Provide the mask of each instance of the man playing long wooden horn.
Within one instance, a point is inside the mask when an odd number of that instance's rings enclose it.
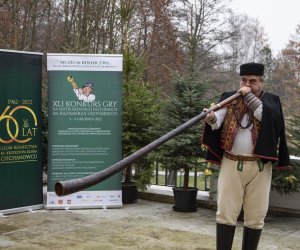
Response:
[[[264,65],[257,63],[247,63],[240,66],[240,74],[241,78],[239,91],[243,95],[227,106],[215,112],[210,112],[205,118],[205,126],[202,141],[208,148],[206,160],[216,165],[220,165],[220,169],[218,181],[217,210],[216,218],[217,224],[217,250],[229,250],[232,246],[238,216],[243,207],[244,213],[244,225],[242,249],[257,249],[268,208],[273,165],[279,168],[290,167],[289,155],[286,141],[284,119],[280,100],[278,96],[263,90],[263,83]],[[226,98],[236,92],[227,92],[222,94],[221,100]]]

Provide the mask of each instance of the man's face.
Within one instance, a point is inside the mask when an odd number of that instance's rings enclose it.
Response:
[[[241,81],[240,83],[241,87],[245,86],[250,88],[252,93],[253,93],[257,96],[259,96],[261,92],[262,88],[263,82],[262,78],[260,76],[252,75],[243,75],[245,76],[241,76]]]
[[[83,94],[87,96],[91,94],[92,93],[92,89],[89,87],[84,87],[83,90]]]

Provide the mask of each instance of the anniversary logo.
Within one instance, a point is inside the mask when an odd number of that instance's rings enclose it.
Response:
[[[8,99],[8,106],[4,110],[0,116],[0,124],[1,128],[0,137],[0,142],[8,146],[0,146],[0,163],[22,162],[27,161],[37,161],[37,144],[28,144],[33,138],[37,136],[38,132],[38,122],[36,114],[33,110],[29,105],[32,105],[32,100],[14,100]],[[27,104],[29,106],[22,105],[18,105],[19,103],[23,104]],[[13,145],[14,142],[18,144]]]

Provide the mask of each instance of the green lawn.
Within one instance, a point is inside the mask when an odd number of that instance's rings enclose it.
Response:
[[[202,176],[197,176],[196,187],[200,190],[205,190],[205,178]],[[158,178],[158,183],[156,183],[156,177],[154,176],[151,181],[151,184],[163,185],[164,187],[166,184],[165,175],[159,175]],[[179,187],[183,185],[183,176],[180,176],[178,173],[177,180],[177,186]],[[194,176],[190,176],[189,181],[189,187],[194,187],[194,181],[195,177]],[[210,178],[206,178],[206,190],[208,190],[210,185]]]

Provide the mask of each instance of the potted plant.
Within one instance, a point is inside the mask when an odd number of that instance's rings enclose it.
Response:
[[[189,184],[190,170],[200,167],[199,159],[204,156],[204,151],[201,147],[201,134],[202,124],[199,124],[190,128],[182,134],[179,135],[167,142],[160,148],[156,154],[156,158],[169,172],[172,171],[176,172],[183,171],[183,184],[180,186],[177,185],[173,187],[175,205],[173,207],[175,211],[190,212],[197,210],[196,198],[198,189],[190,186]],[[162,116],[158,131],[162,133],[166,133],[177,127],[200,113],[207,104],[207,100],[203,98],[207,85],[205,81],[201,81],[199,76],[190,73],[181,75],[175,72],[172,79],[173,87],[173,94],[166,100],[165,105],[162,111]]]
[[[277,168],[273,169],[272,176],[272,182],[271,189],[275,191],[281,195],[289,195],[293,193],[300,192],[300,160],[297,161],[292,159],[291,162],[291,167],[278,170]]]
[[[289,149],[291,156],[291,167],[283,169],[273,169],[272,176],[272,183],[270,197],[270,206],[275,207],[280,207],[292,209],[299,209],[299,203],[297,202],[300,198],[300,134],[300,130],[299,126],[300,120],[300,116],[295,115],[287,118],[286,121],[286,130],[287,138]]]

